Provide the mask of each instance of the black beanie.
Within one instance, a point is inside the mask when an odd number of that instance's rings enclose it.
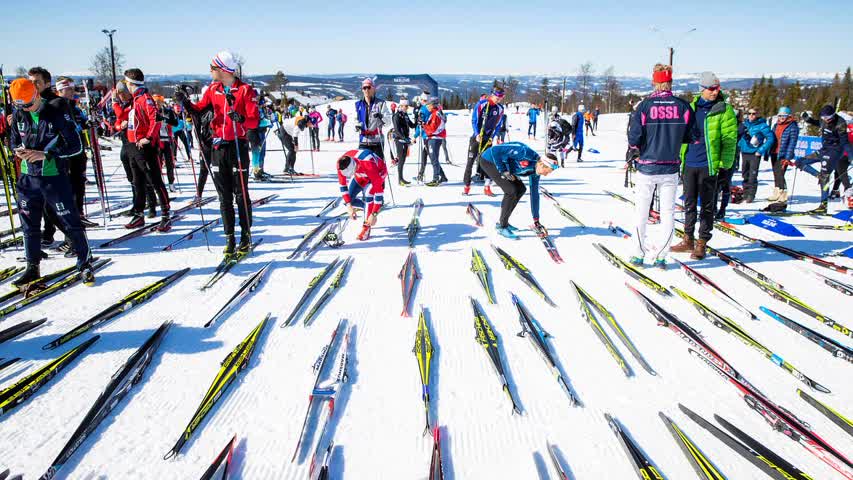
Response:
[[[829,117],[835,114],[837,112],[836,111],[833,105],[827,104],[822,107],[820,111],[820,116],[823,117]]]

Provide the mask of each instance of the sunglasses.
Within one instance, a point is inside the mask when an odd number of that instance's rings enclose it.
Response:
[[[34,99],[28,103],[23,103],[19,101],[15,102],[15,106],[22,109],[28,109],[34,106],[35,102],[35,99]]]
[[[364,86],[363,85],[362,90],[370,90],[374,88],[371,86]]]
[[[716,91],[720,90],[721,87],[718,85],[714,85],[716,86],[702,87],[705,89],[714,92],[712,91]]]
[[[753,116],[753,115],[757,115],[757,112],[751,111],[753,112],[748,112],[748,115]]]

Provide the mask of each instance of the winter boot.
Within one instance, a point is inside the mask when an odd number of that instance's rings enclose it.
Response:
[[[226,242],[225,247],[223,251],[224,256],[230,256],[234,254],[235,250],[235,238],[233,234],[226,234]]]
[[[705,258],[706,254],[706,248],[707,240],[699,239],[695,242],[695,247],[689,258],[696,260],[701,260]]]
[[[781,190],[779,188],[775,187],[774,186],[773,193],[772,192],[770,196],[767,197],[767,201],[771,202],[775,202],[780,200],[780,194]]]
[[[364,224],[362,229],[357,238],[360,241],[365,241],[369,239],[370,238],[371,226],[366,224]]]
[[[486,185],[484,188],[484,194],[490,197],[492,197],[496,196],[492,191],[490,185]]]
[[[133,229],[138,228],[144,226],[145,222],[143,217],[140,215],[135,215],[131,220],[131,221],[123,226],[127,229]]]
[[[440,178],[437,178],[433,180],[427,183],[426,182],[426,186],[431,187],[435,187],[439,186],[442,182]]]
[[[34,264],[28,263],[25,270],[21,276],[20,276],[12,282],[12,285],[17,288],[24,286],[36,280],[41,277],[40,272],[40,268],[38,264]]]
[[[250,251],[252,243],[251,238],[251,234],[249,230],[241,230],[241,235],[239,244],[237,248],[239,252],[246,253]]]
[[[691,236],[685,236],[680,243],[670,247],[670,251],[680,253],[690,252],[694,250],[694,238]]]

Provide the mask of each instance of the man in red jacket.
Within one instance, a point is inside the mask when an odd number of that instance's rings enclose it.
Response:
[[[160,123],[157,118],[157,106],[145,85],[143,72],[138,67],[124,71],[124,81],[133,97],[133,102],[128,114],[127,133],[128,142],[134,144],[135,148],[128,152],[133,175],[133,209],[135,215],[125,228],[137,228],[145,224],[142,214],[145,204],[146,181],[154,188],[161,210],[161,221],[157,228],[162,231],[167,231],[172,227],[169,211],[169,198],[160,171],[158,160],[158,151]]]
[[[378,214],[382,208],[384,201],[384,186],[387,175],[387,167],[383,159],[368,149],[346,151],[338,160],[338,181],[343,200],[352,219],[357,219],[356,208],[364,210],[365,217],[362,230],[357,238],[362,241],[369,239],[371,227],[375,225]],[[364,198],[358,198],[362,193]]]
[[[259,144],[258,134],[259,114],[254,89],[236,77],[238,65],[234,55],[228,51],[221,51],[212,59],[210,69],[213,82],[209,86],[198,103],[192,103],[181,89],[175,89],[175,100],[191,111],[200,112],[209,106],[213,107],[213,118],[211,122],[212,140],[212,159],[211,170],[219,198],[222,221],[226,238],[225,256],[229,256],[235,253],[235,224],[234,201],[237,205],[241,234],[238,250],[248,252],[251,248],[251,202],[248,191],[248,169],[250,161],[248,140]]]

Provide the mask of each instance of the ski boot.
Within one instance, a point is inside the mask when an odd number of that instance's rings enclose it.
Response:
[[[233,234],[226,234],[226,242],[225,247],[223,251],[223,255],[227,258],[233,255],[235,251],[235,238]]]
[[[425,184],[426,186],[431,187],[435,187],[439,186],[442,182],[440,178],[437,178]]]
[[[151,206],[148,210],[147,218],[151,219],[156,218],[157,214],[157,211],[155,206]]]
[[[644,263],[644,258],[639,256],[631,256],[628,261],[628,263],[634,266],[638,267],[642,267]]]
[[[411,182],[404,180],[406,179],[400,178],[398,184],[403,187],[407,187],[411,185]]]
[[[251,238],[251,234],[249,230],[241,230],[241,235],[239,244],[237,248],[238,252],[243,253],[248,253],[251,249],[252,243]]]
[[[694,260],[703,260],[706,255],[706,246],[707,240],[699,239],[695,243],[695,247],[691,253],[690,258]]]
[[[160,232],[166,232],[171,230],[172,224],[172,219],[169,210],[165,209],[162,213],[161,219],[156,228]]]
[[[838,199],[840,198],[840,194],[839,190],[832,190],[829,195],[829,199],[831,200]]]
[[[41,245],[44,247],[50,247],[54,242],[55,241],[53,237],[43,237],[41,240]]]
[[[175,187],[174,183],[169,183],[168,186],[168,191],[172,193],[176,193],[178,191],[176,185]]]
[[[56,246],[55,250],[65,253],[71,251],[71,246],[67,240],[67,239]]]
[[[496,196],[492,191],[490,185],[486,185],[484,188],[484,194],[487,196],[492,197]]]
[[[653,267],[663,270],[666,270],[667,266],[665,259],[661,258],[658,258],[654,260]]]
[[[127,229],[133,229],[138,228],[144,226],[145,222],[143,217],[138,214],[133,216],[130,222],[123,226]]]
[[[253,170],[253,179],[257,181],[263,181],[264,179],[261,168],[256,168],[254,169]]]
[[[79,271],[80,277],[84,285],[92,287],[95,283],[95,279],[94,270],[90,262],[87,263],[80,267],[79,266]]]
[[[25,270],[22,275],[13,281],[12,284],[15,288],[19,288],[24,287],[40,278],[40,268],[38,264],[34,264],[28,263]]]
[[[826,215],[828,206],[826,201],[822,202],[821,202],[817,208],[812,210],[808,212],[809,214],[818,215]]]
[[[369,239],[370,237],[371,230],[371,226],[366,224],[364,224],[362,229],[357,238],[360,241],[365,241]]]
[[[506,238],[512,239],[514,240],[518,240],[519,238],[510,228],[509,226],[505,227],[500,227],[502,226],[498,225],[496,230],[498,234]]]

